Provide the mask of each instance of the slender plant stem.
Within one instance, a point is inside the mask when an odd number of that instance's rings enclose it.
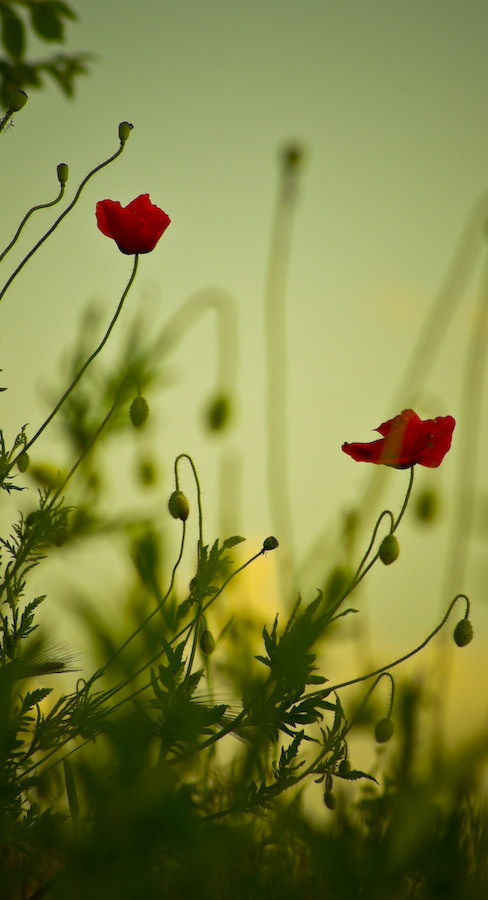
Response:
[[[324,697],[341,688],[367,680],[400,664],[415,655],[429,643],[442,628],[448,619],[454,606],[459,599],[464,599],[467,604],[466,618],[469,612],[469,599],[463,594],[457,594],[449,606],[447,611],[441,622],[417,648],[391,663],[383,666],[378,669],[363,676],[341,683],[328,687],[325,692],[317,692],[317,695],[322,694]]]
[[[136,275],[138,265],[139,255],[135,253],[133,269],[129,280],[120,300],[115,313],[103,338],[99,345],[86,361],[78,373],[53,410],[33,437],[23,448],[22,453],[27,451],[39,437],[52,420],[80,380],[87,368],[104,347],[119,316],[126,298],[133,283]],[[16,459],[10,464],[9,469],[15,465]]]
[[[71,204],[62,213],[51,227],[28,253],[10,277],[0,292],[0,302],[12,282],[32,256],[55,230],[61,222],[68,214],[77,202],[85,186],[92,176],[115,160],[122,152],[126,143],[122,140],[118,151],[107,160],[90,171],[80,185]]]
[[[57,204],[63,198],[65,191],[65,184],[61,184],[58,196],[52,201],[48,203],[37,205],[30,209],[27,213],[19,226],[15,235],[10,243],[0,255],[0,263],[12,248],[18,239],[25,225],[32,214],[36,211],[43,209],[49,208]]]
[[[179,490],[179,478],[178,467],[180,460],[184,458],[188,460],[191,466],[197,489],[197,498],[199,521],[199,538],[198,559],[200,560],[203,547],[203,514],[201,498],[201,489],[197,471],[193,460],[189,454],[185,453],[181,453],[176,457],[174,465],[174,469],[176,490]]]
[[[282,168],[273,221],[264,303],[267,376],[266,398],[267,418],[267,478],[271,512],[275,530],[280,536],[282,551],[278,568],[281,592],[285,596],[289,595],[292,587],[290,580],[294,575],[294,544],[288,480],[287,388],[287,358],[285,301],[293,222],[296,202],[301,153],[298,148],[284,148],[281,156]]]

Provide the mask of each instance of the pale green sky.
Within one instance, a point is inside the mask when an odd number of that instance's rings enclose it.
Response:
[[[340,452],[343,441],[366,440],[383,420],[425,314],[444,275],[469,210],[488,184],[488,8],[484,2],[360,0],[200,0],[76,3],[81,22],[69,26],[69,49],[90,50],[99,56],[90,77],[79,80],[76,102],[68,103],[53,86],[32,96],[0,144],[0,164],[3,170],[2,239],[5,244],[28,205],[50,199],[56,192],[55,167],[61,161],[70,164],[69,196],[86,172],[117,149],[117,123],[127,118],[135,127],[122,157],[90,183],[74,213],[18,279],[1,304],[1,375],[9,390],[1,396],[8,436],[27,420],[32,429],[41,422],[40,385],[52,383],[65,346],[74,338],[85,302],[96,297],[104,301],[108,319],[129,276],[131,262],[95,228],[95,201],[108,197],[126,203],[145,191],[170,215],[173,223],[154,252],[141,259],[140,274],[125,311],[127,322],[141,295],[153,295],[155,325],[161,325],[194,290],[214,284],[234,295],[240,315],[240,417],[225,446],[243,453],[243,494],[238,530],[254,539],[273,531],[265,490],[263,296],[270,227],[277,180],[276,149],[289,137],[303,141],[308,149],[297,212],[288,292],[290,480],[298,555],[302,556],[337,510],[353,501],[368,471]],[[209,314],[173,355],[180,381],[159,398],[151,398],[156,446],[168,473],[175,454],[185,450],[195,455],[204,487],[209,539],[217,530],[216,491],[220,447],[205,436],[200,426],[201,410],[215,379],[215,328]],[[373,620],[415,635],[436,620],[446,526],[422,535],[405,522],[405,549],[396,567],[379,573],[370,590]],[[459,386],[473,302],[468,297],[450,330],[419,415],[459,415]],[[486,570],[486,543],[476,538],[468,589],[480,590]],[[451,454],[428,480],[447,489],[455,466],[456,442]],[[397,510],[405,481],[404,473],[393,472],[386,495]],[[22,245],[27,250],[50,217],[32,223]],[[391,593],[400,598],[400,607],[391,612]]]

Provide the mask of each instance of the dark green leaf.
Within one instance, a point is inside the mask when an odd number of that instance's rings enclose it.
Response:
[[[6,7],[1,7],[2,29],[2,42],[5,49],[9,55],[15,59],[19,59],[23,56],[25,49],[25,31],[24,26],[20,18],[11,10]]]

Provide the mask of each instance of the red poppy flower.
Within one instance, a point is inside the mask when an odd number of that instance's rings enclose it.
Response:
[[[165,230],[171,221],[165,212],[150,202],[149,194],[142,194],[123,208],[119,202],[104,200],[98,202],[96,208],[96,214],[98,226],[102,233],[115,240],[120,250],[127,254],[138,254],[152,251]]]
[[[369,443],[344,443],[341,449],[355,460],[392,466],[402,470],[418,464],[428,467],[438,467],[450,447],[455,421],[451,416],[425,420],[421,420],[413,410],[407,408],[394,418],[382,424],[377,430],[383,438]]]

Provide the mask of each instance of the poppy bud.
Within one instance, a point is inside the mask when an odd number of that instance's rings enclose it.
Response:
[[[119,138],[122,143],[125,143],[128,139],[130,135],[131,130],[133,129],[133,125],[127,122],[123,122],[119,124]]]
[[[129,413],[131,421],[135,428],[139,428],[146,422],[149,412],[149,408],[147,402],[142,396],[138,396],[133,401],[130,407]]]
[[[338,770],[339,774],[340,775],[344,777],[348,775],[351,770],[351,764],[349,760],[348,759],[344,759],[340,762]]]
[[[20,456],[17,459],[17,465],[18,469],[21,473],[25,473],[29,467],[30,459],[26,452],[22,452]]]
[[[64,527],[59,527],[55,532],[53,538],[53,542],[57,547],[61,547],[65,543],[68,538],[68,530]]]
[[[27,94],[22,90],[15,90],[10,97],[8,104],[9,111],[13,112],[20,111],[24,107],[27,102],[28,98]]]
[[[185,521],[188,517],[190,511],[188,499],[186,497],[181,491],[178,490],[173,492],[168,502],[168,509],[173,518]]]
[[[206,655],[211,655],[215,648],[215,641],[211,632],[206,628],[202,633],[200,637],[200,648],[202,652]]]
[[[460,648],[470,643],[473,637],[473,630],[470,620],[466,618],[460,620],[455,627],[453,634],[455,642]]]
[[[59,181],[61,185],[66,185],[69,175],[69,169],[68,164],[62,163],[57,165],[57,176]]]
[[[436,494],[431,490],[425,490],[418,496],[416,507],[417,518],[424,522],[430,522],[435,519],[438,511],[438,499]]]
[[[393,735],[394,731],[394,725],[392,719],[388,717],[381,719],[376,725],[375,728],[375,738],[378,743],[384,743],[389,741]]]
[[[327,790],[324,794],[324,803],[330,810],[334,810],[336,807],[336,798],[334,794]]]
[[[223,395],[216,398],[211,404],[207,413],[207,423],[210,430],[215,431],[219,431],[224,429],[229,421],[231,410],[229,399],[224,395]]]
[[[36,510],[28,514],[25,520],[25,523],[27,527],[32,527],[36,522],[38,518],[38,511]]]
[[[397,539],[394,534],[388,534],[383,540],[379,548],[379,557],[385,565],[389,565],[397,559],[400,551]]]
[[[278,548],[279,544],[278,540],[273,536],[269,536],[264,540],[263,545],[263,551],[266,552]]]

